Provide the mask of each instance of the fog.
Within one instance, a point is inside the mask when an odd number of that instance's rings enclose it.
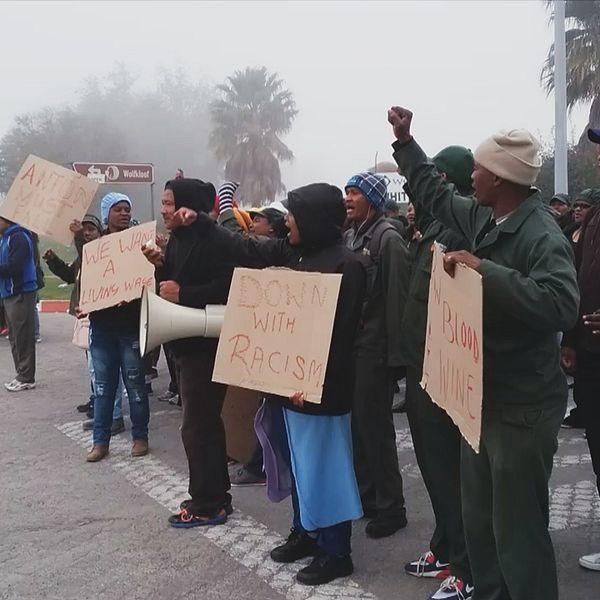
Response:
[[[414,110],[414,135],[430,155],[450,143],[475,147],[482,138],[500,128],[526,127],[548,144],[552,141],[554,102],[540,87],[539,74],[553,36],[544,2],[534,0],[509,2],[142,2],[4,2],[0,4],[2,80],[0,99],[0,136],[8,132],[19,114],[49,106],[76,104],[85,78],[105,75],[119,63],[136,76],[135,89],[140,92],[155,89],[160,70],[181,70],[191,82],[211,88],[239,68],[263,65],[279,74],[294,95],[299,113],[290,132],[283,140],[295,154],[295,162],[282,164],[283,180],[288,189],[314,181],[327,181],[341,186],[355,172],[372,166],[377,152],[379,161],[390,159],[391,130],[386,121],[386,109],[393,104],[401,104]],[[117,158],[155,162],[162,178],[170,175],[169,142],[157,117],[163,151],[155,156],[126,156]],[[217,164],[208,160],[190,162],[186,174],[217,180],[222,175]],[[578,107],[569,117],[569,130],[576,139],[587,121],[586,107]],[[196,145],[194,129],[189,131],[187,147]],[[110,124],[112,107],[106,105],[104,118]],[[91,156],[73,156],[72,160],[99,160]]]

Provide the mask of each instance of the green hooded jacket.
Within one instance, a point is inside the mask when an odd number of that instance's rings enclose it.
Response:
[[[507,219],[483,237],[482,230],[488,226],[492,218],[492,210],[457,194],[453,185],[445,182],[414,139],[404,144],[394,143],[394,158],[406,178],[419,207],[428,212],[444,226],[470,242],[471,252],[482,259],[480,270],[483,286],[483,407],[488,408],[515,404],[537,407],[542,403],[566,401],[567,393],[566,379],[560,368],[560,356],[557,334],[572,327],[577,320],[579,297],[572,252],[547,207],[543,205],[540,193],[536,189]]]

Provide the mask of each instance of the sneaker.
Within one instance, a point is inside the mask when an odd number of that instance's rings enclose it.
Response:
[[[305,585],[319,585],[328,583],[338,578],[350,576],[353,572],[353,564],[350,556],[340,558],[323,553],[319,553],[308,566],[300,570],[296,576],[297,581]]]
[[[157,396],[157,400],[160,402],[168,402],[174,398],[177,398],[178,396],[177,394],[168,390],[165,392]]]
[[[230,503],[224,506],[223,509],[227,515],[228,516],[229,516],[233,513],[234,509],[231,502]],[[180,509],[188,509],[191,505],[191,499],[183,500],[180,504]]]
[[[407,525],[407,521],[406,516],[403,514],[398,516],[379,515],[368,523],[365,530],[367,535],[372,538],[376,539],[390,536],[399,530],[405,528]]]
[[[168,520],[170,526],[177,528],[189,528],[201,526],[206,526],[224,524],[227,520],[227,515],[224,509],[221,509],[216,513],[212,515],[195,515],[186,508],[182,508],[178,514],[171,515]]]
[[[600,553],[599,553],[589,555],[580,557],[578,563],[579,561],[580,566],[587,569],[596,571],[600,571]]]
[[[442,582],[441,586],[434,594],[430,596],[428,600],[471,600],[473,597],[474,587],[465,583],[465,582],[456,577],[450,576]]]
[[[113,419],[111,427],[111,435],[116,435],[121,433],[125,431],[126,430],[123,418],[122,417],[119,419]]]
[[[300,532],[292,529],[287,541],[283,544],[275,548],[270,552],[270,556],[273,561],[279,563],[291,563],[303,558],[311,556],[316,556],[318,552],[318,547],[316,541],[304,532]]]
[[[4,327],[5,328],[0,328],[0,336],[3,337],[7,337],[9,332],[8,328]]]
[[[437,560],[433,552],[428,551],[416,560],[406,564],[405,567],[405,572],[411,576],[444,579],[450,576],[449,563],[442,563]]]
[[[26,382],[21,382],[15,379],[10,382],[4,384],[7,391],[12,392],[19,392],[34,389],[36,386],[35,382],[28,383]]]
[[[230,482],[232,486],[244,486],[248,487],[253,486],[262,486],[266,485],[266,476],[257,476],[253,474],[243,465],[236,465],[229,471]]]
[[[174,397],[168,400],[168,403],[173,406],[181,407],[182,405],[181,399],[179,395],[177,393]]]

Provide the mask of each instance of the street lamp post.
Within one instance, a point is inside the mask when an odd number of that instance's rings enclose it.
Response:
[[[555,138],[554,161],[554,181],[555,193],[568,193],[568,175],[567,166],[568,162],[567,145],[567,109],[566,86],[566,52],[565,29],[565,0],[554,0],[554,82],[555,104]]]

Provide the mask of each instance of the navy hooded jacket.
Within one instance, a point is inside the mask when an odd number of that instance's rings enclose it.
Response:
[[[38,289],[37,276],[34,258],[33,245],[29,231],[17,224],[11,224],[0,238],[0,298],[6,298],[24,292],[33,292]]]

